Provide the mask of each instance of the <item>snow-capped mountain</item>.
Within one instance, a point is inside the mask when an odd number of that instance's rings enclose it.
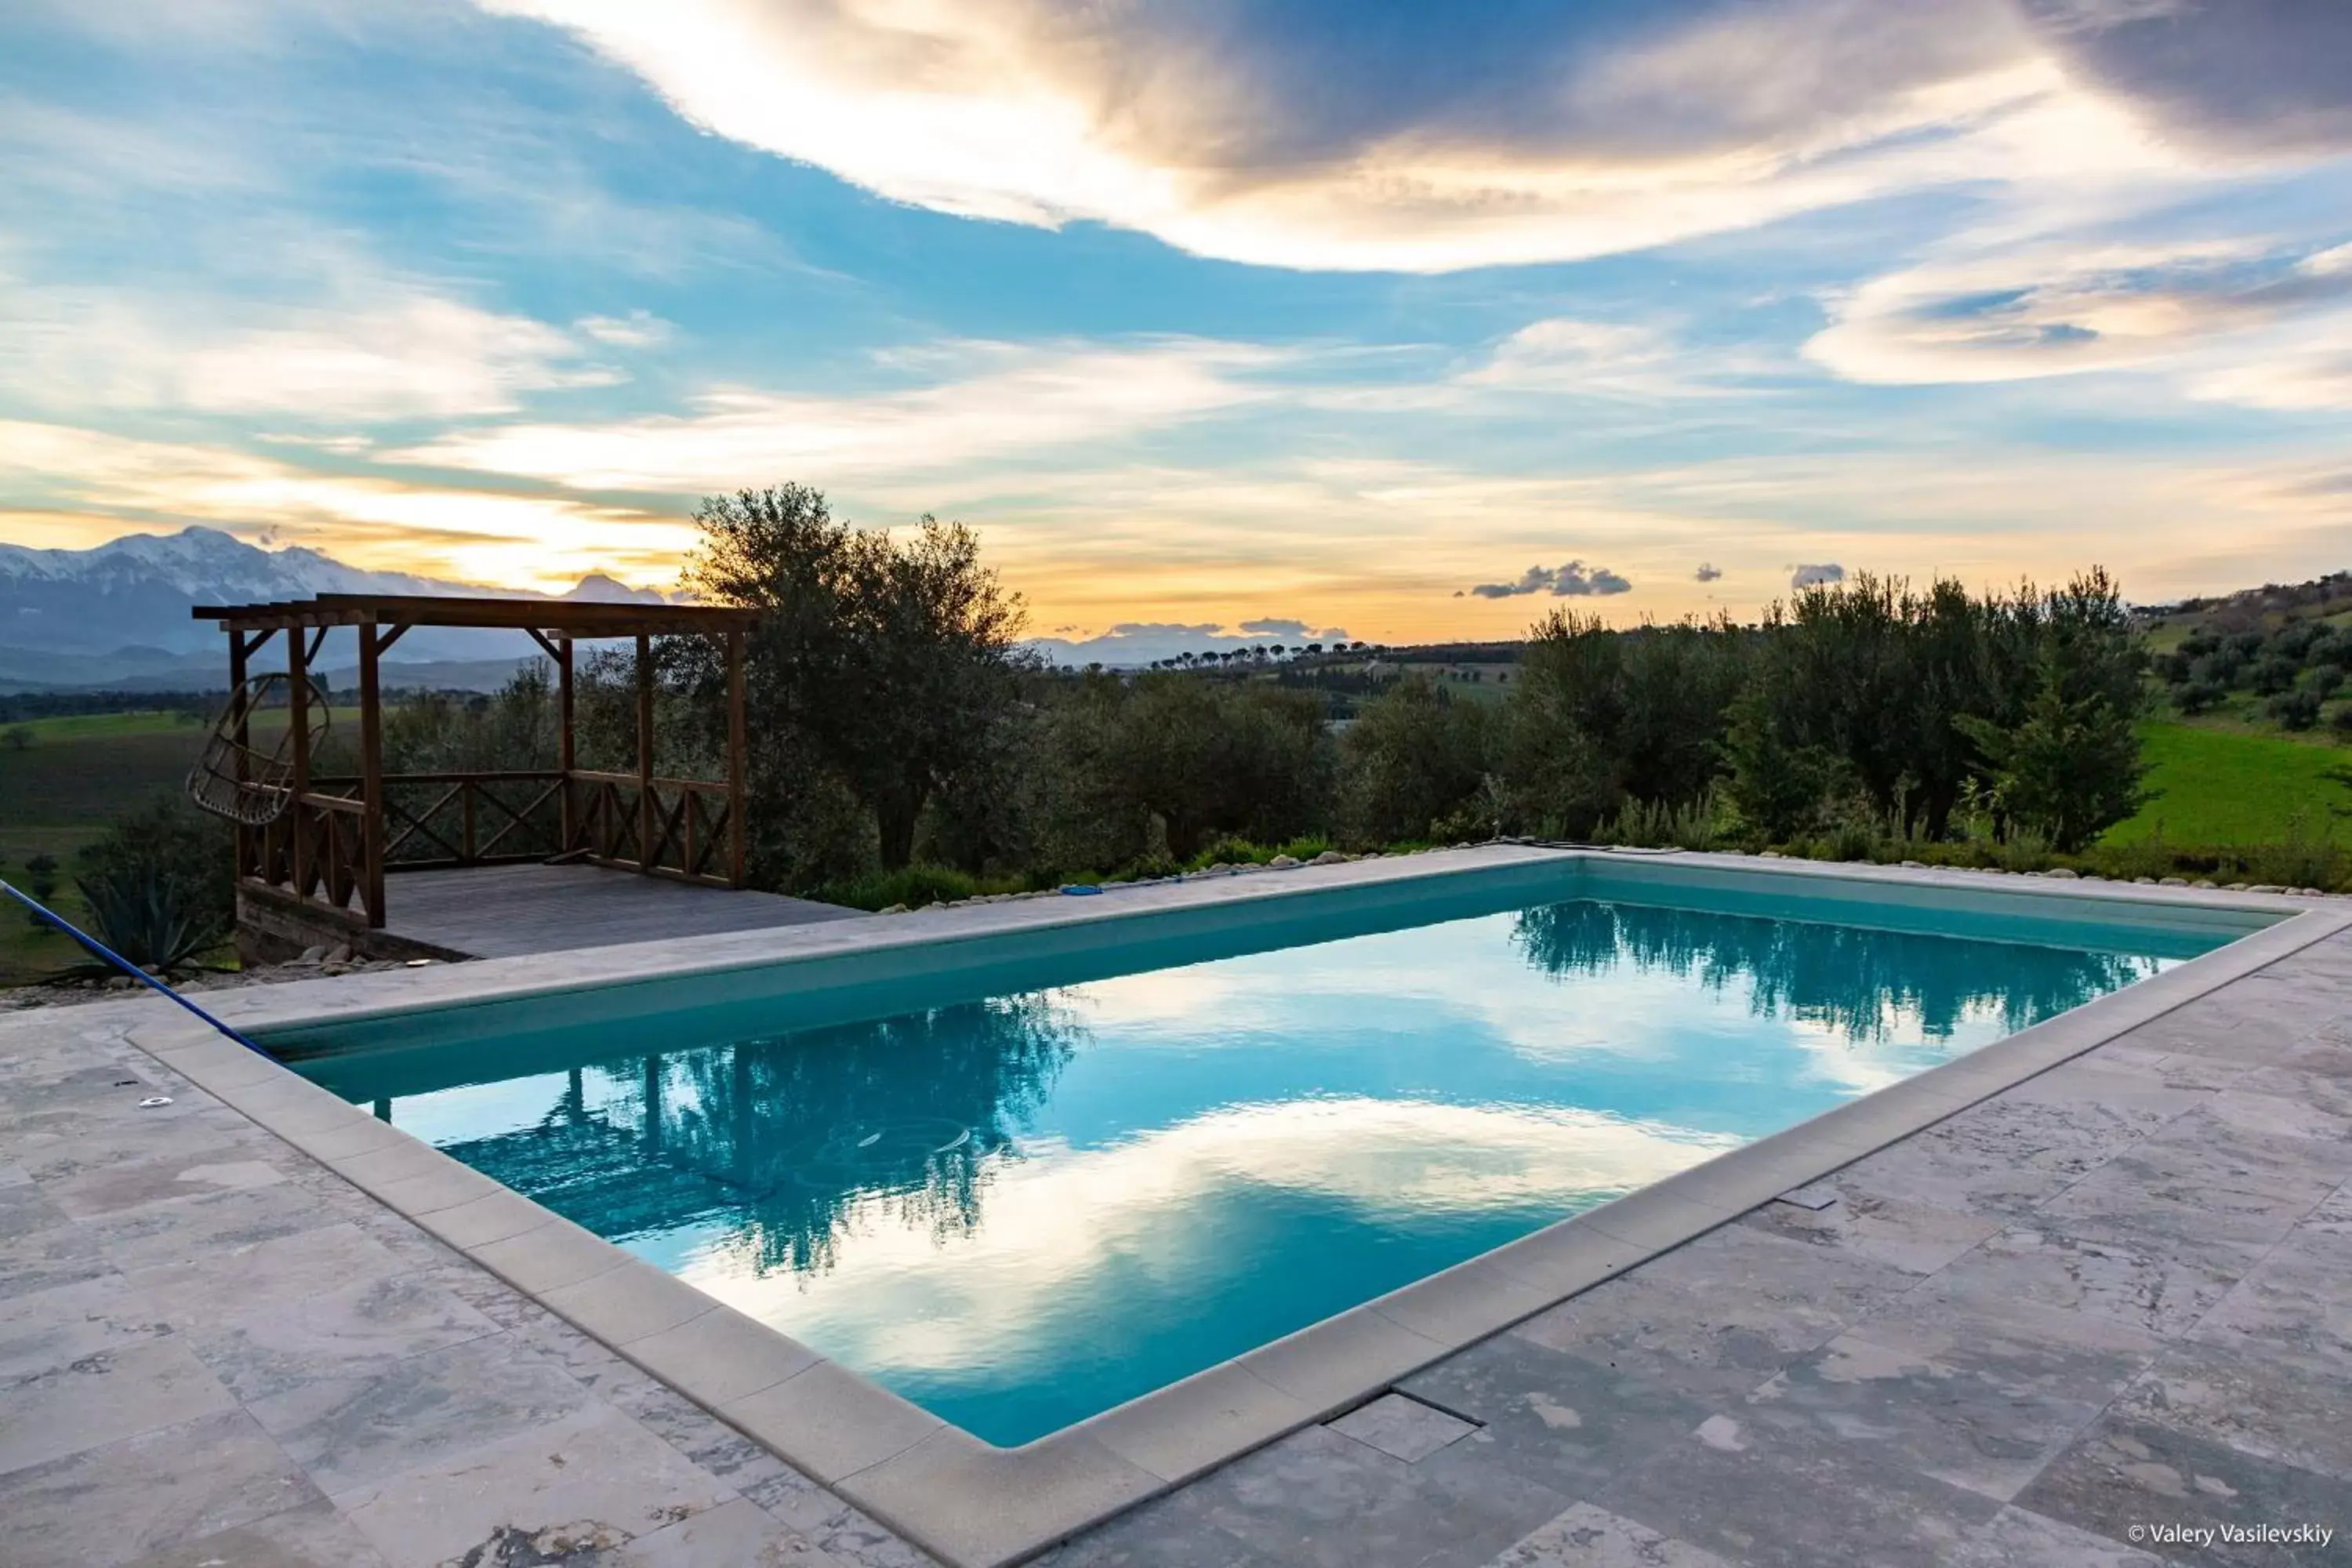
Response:
[[[223,639],[215,626],[191,617],[193,606],[299,598],[324,592],[436,595],[495,594],[513,597],[512,590],[352,567],[308,547],[263,550],[217,530],[192,526],[173,535],[128,535],[88,550],[36,549],[0,543],[0,677],[15,684],[110,684],[151,671],[156,676],[206,668],[206,658],[220,658],[224,679]],[[480,660],[522,656],[531,650],[520,634],[433,628],[417,630],[402,640],[401,657],[419,660]],[[593,574],[563,597],[604,602],[662,602],[662,595]],[[331,635],[321,662],[331,666],[342,651],[340,633]]]
[[[265,551],[217,530],[193,526],[173,535],[128,535],[88,550],[39,550],[0,543],[0,594],[36,584],[116,595],[168,590],[187,604],[236,602],[334,593],[450,594],[485,590],[403,574],[375,573],[350,567],[308,547]]]

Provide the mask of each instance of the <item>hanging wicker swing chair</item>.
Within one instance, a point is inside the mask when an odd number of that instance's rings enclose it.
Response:
[[[193,803],[206,812],[254,828],[277,821],[291,804],[294,766],[293,730],[290,721],[279,728],[270,748],[238,740],[240,731],[250,736],[262,712],[289,710],[290,676],[281,671],[249,678],[231,695],[186,780],[186,793]],[[310,756],[317,756],[331,722],[327,692],[311,679],[307,724]]]

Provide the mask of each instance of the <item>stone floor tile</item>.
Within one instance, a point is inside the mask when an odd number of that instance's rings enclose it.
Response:
[[[181,1261],[199,1253],[238,1247],[338,1223],[349,1216],[330,1202],[290,1183],[281,1181],[123,1210],[81,1223],[111,1263],[127,1273],[155,1264]],[[353,1191],[351,1197],[359,1202],[371,1202]]]
[[[175,1321],[191,1322],[222,1316],[267,1299],[291,1300],[316,1292],[392,1277],[402,1269],[394,1254],[351,1221],[334,1221],[306,1230],[256,1242],[212,1247],[192,1251],[188,1256],[133,1269],[127,1278]]]
[[[321,1501],[159,1550],[124,1568],[389,1568],[384,1560],[332,1504]]]
[[[677,1447],[692,1462],[740,1492],[782,1475],[798,1475],[762,1445],[712,1418],[709,1423],[710,1431],[676,1434],[657,1430],[655,1434]]]
[[[543,1557],[615,1549],[735,1499],[736,1495],[615,1410],[599,1405],[496,1442],[454,1451],[433,1463],[336,1495],[335,1501],[395,1568],[423,1568],[475,1554],[494,1563],[499,1542],[524,1541]]]
[[[1945,1559],[1945,1568],[2165,1568],[2159,1557],[2018,1507],[2004,1508],[1990,1523],[1971,1533]]]
[[[170,1336],[173,1331],[143,1295],[131,1288],[121,1276],[110,1273],[44,1290],[0,1299],[0,1388],[19,1380],[59,1369],[102,1352],[116,1352]]]
[[[331,1495],[362,1487],[541,1427],[580,1411],[591,1398],[578,1384],[552,1369],[512,1357],[500,1337],[488,1337],[393,1363],[379,1373],[319,1379],[248,1406],[257,1419]]]
[[[241,1526],[287,1510],[322,1500],[305,1476],[244,1413],[230,1409],[0,1475],[0,1561],[15,1568],[110,1568],[184,1541]]]
[[[2327,1130],[2308,1137],[2279,1125],[2264,1126],[2256,1111],[2281,1097],[2245,1094],[2223,1097],[2177,1120],[2132,1152],[2150,1162],[2153,1172],[2178,1179],[2201,1180],[2243,1191],[2265,1191],[2318,1201],[2352,1177],[2352,1142]],[[2237,1108],[2235,1117],[2223,1111],[2224,1105]]]
[[[1744,1397],[1801,1353],[1822,1346],[1867,1312],[1916,1287],[1919,1277],[1885,1261],[1853,1257],[1734,1224],[1548,1310],[1510,1331],[1520,1338],[1625,1371],[1640,1373],[1699,1399],[1718,1403]]]
[[[1850,1333],[1885,1348],[1980,1375],[2000,1385],[2028,1390],[2046,1397],[2103,1405],[2121,1393],[2148,1366],[2167,1342],[2143,1328],[2105,1317],[2023,1300],[1998,1288],[1954,1289],[1952,1280],[1940,1276],[1857,1322]]]
[[[2218,1090],[2234,1086],[2252,1068],[2251,1064],[2213,1057],[2168,1051],[2148,1046],[2130,1044],[2128,1035],[2123,1042],[2110,1042],[2078,1058],[2086,1065],[2112,1070],[2137,1073],[2173,1089]]]
[[[40,1184],[64,1212],[77,1220],[207,1194],[284,1183],[287,1173],[278,1164],[254,1157],[254,1151],[241,1142],[215,1142],[209,1148],[103,1165]]]
[[[1293,1435],[1192,1484],[1210,1522],[1261,1555],[1297,1568],[1362,1568],[1370,1563],[1479,1565],[1565,1508],[1570,1500],[1501,1466],[1454,1468],[1441,1479],[1433,1460],[1411,1466],[1316,1426]]]
[[[89,1280],[113,1272],[112,1266],[86,1227],[55,1214],[53,1207],[47,1210],[55,1221],[47,1226],[0,1237],[0,1300]],[[20,1207],[19,1213],[29,1216],[41,1212],[30,1203]]]
[[[345,1287],[288,1299],[273,1299],[188,1331],[188,1342],[240,1400],[253,1404],[320,1379],[345,1379],[387,1372],[400,1361],[499,1332],[495,1324],[446,1290],[412,1278],[363,1278]]]
[[[1276,1561],[1256,1552],[1213,1523],[1198,1491],[1184,1489],[1130,1510],[1034,1561],[1034,1568],[1284,1568]]]
[[[1723,1558],[1687,1542],[1676,1541],[1588,1503],[1578,1503],[1496,1558],[1489,1568],[1729,1568]]]
[[[812,1534],[816,1550],[854,1568],[937,1568],[933,1558],[901,1540],[883,1525],[853,1506],[835,1500],[831,1512]]]
[[[2256,1137],[2281,1136],[2318,1141],[2339,1147],[2352,1141],[2352,1113],[2327,1109],[2307,1095],[2282,1095],[2248,1089],[2240,1085],[2215,1095],[2202,1109],[2204,1114],[2240,1132]]]
[[[1406,1381],[1404,1390],[1482,1424],[1452,1450],[1428,1461],[1441,1476],[1457,1468],[1499,1467],[1516,1470],[1532,1481],[1574,1497],[1603,1473],[1641,1462],[1692,1432],[1708,1415],[1711,1405],[1652,1375],[1506,1334],[1488,1340]]]
[[[2192,1342],[2252,1342],[2283,1362],[2301,1366],[2307,1374],[2352,1385],[2352,1229],[2340,1236],[2312,1226],[2300,1230],[2264,1257],[2186,1337]]]
[[[2168,1339],[2187,1331],[2227,1292],[2252,1260],[2236,1269],[2175,1256],[2155,1243],[2076,1237],[2054,1225],[2014,1225],[1971,1251],[1921,1288],[1952,1299],[1983,1304],[2011,1300],[2067,1309],[2131,1325]]]
[[[2118,1414],[2102,1419],[2017,1499],[2020,1506],[2106,1538],[2128,1542],[2133,1528],[2315,1524],[2337,1528],[2336,1561],[2342,1561],[2343,1528],[2352,1518],[2352,1485],[2243,1453],[2227,1446]],[[2168,1558],[2184,1564],[2264,1567],[2328,1562],[2331,1557],[2315,1550],[2291,1552],[2270,1546],[2235,1546],[2217,1542],[2210,1546],[2176,1545],[2160,1548]]]
[[[1642,1465],[1615,1474],[1591,1489],[1586,1500],[1675,1540],[1686,1542],[1753,1568],[1881,1568],[1898,1563],[1935,1563],[1993,1516],[2000,1502],[1883,1460],[1866,1441],[1830,1441],[1805,1432],[1765,1428],[1744,1420],[1741,1414],[1711,1416],[1696,1432]]]
[[[2182,1114],[2210,1100],[2216,1091],[2179,1087],[2164,1082],[2161,1077],[2078,1058],[2033,1077],[2002,1092],[1997,1103],[2042,1105],[2071,1110],[2095,1108],[2105,1121],[2146,1134],[2160,1129]]]
[[[8,1099],[0,1104],[0,1134],[23,1132],[37,1124],[64,1116],[87,1123],[110,1100],[134,1107],[138,1100],[148,1096],[148,1087],[136,1072],[110,1063],[96,1065],[57,1058],[49,1062],[20,1062],[10,1072]]]
[[[1738,1224],[1815,1247],[1848,1253],[1918,1274],[1932,1273],[2002,1227],[2000,1220],[1874,1194],[1859,1185],[1845,1188],[1833,1179],[1822,1184],[1837,1194],[1833,1202],[1816,1211],[1784,1203],[1767,1204],[1745,1215]]]
[[[613,1558],[616,1568],[826,1568],[840,1562],[799,1542],[772,1518],[746,1500],[737,1498],[635,1539]]]
[[[2334,1121],[2352,1120],[2352,1071],[2341,1070],[2342,1058],[2352,1058],[2352,1047],[2330,1045],[2284,1058],[2281,1062],[2249,1072],[2236,1086],[2246,1094],[2294,1102]]]
[[[69,1363],[0,1386],[0,1472],[39,1464],[200,1416],[235,1410],[236,1402],[186,1346],[167,1339],[93,1352]]]
[[[2326,1015],[2313,1016],[2305,1001],[2281,1009],[2275,987],[2258,987],[2252,976],[2185,1005],[2123,1036],[2124,1042],[2172,1054],[2202,1055],[2256,1065],[2277,1058],[2306,1043]]]
[[[2089,1176],[2038,1208],[2035,1217],[2073,1235],[2154,1247],[2236,1278],[2252,1268],[2316,1205],[2316,1195],[2308,1192],[2290,1196],[2160,1173],[2148,1162],[2128,1155]]]
[[[2004,1500],[2014,1496],[2098,1414],[2105,1402],[2071,1399],[1974,1370],[1957,1369],[1848,1333],[1793,1364],[1728,1415],[1755,1430],[1793,1430],[1867,1447],[1878,1462],[1907,1468],[1951,1485]]]
[[[83,1107],[56,1111],[34,1128],[17,1129],[10,1142],[26,1150],[19,1157],[34,1179],[48,1187],[148,1161],[175,1157],[198,1157],[224,1148],[287,1151],[236,1112],[198,1095],[172,1090],[173,1104],[146,1111],[134,1109],[140,1097],[156,1098],[155,1085],[141,1083],[120,1090],[121,1108]]]
[[[1411,1464],[1478,1430],[1475,1425],[1406,1395],[1391,1392],[1325,1424],[1334,1432]]]
[[[1841,1189],[1961,1213],[1996,1217],[2021,1215],[2138,1142],[2144,1133],[2132,1119],[2083,1102],[2054,1104],[2003,1096],[1844,1168],[1834,1179]]]
[[[2215,1334],[2185,1340],[2168,1348],[2116,1405],[2117,1415],[2179,1430],[2284,1464],[2352,1482],[2352,1409],[2347,1409],[2346,1350],[2320,1356],[2296,1352],[2282,1344]]]

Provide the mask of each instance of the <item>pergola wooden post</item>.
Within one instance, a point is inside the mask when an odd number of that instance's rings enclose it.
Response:
[[[555,660],[559,681],[560,752],[559,766],[566,781],[561,791],[560,825],[562,842],[570,847],[577,837],[577,807],[569,780],[575,768],[574,712],[575,709],[573,645],[570,637],[562,637],[556,640]]]
[[[383,902],[384,846],[380,667],[381,646],[376,624],[371,619],[356,626],[360,654],[361,748],[363,856],[363,906],[371,914],[371,926],[381,929]]]
[[[733,629],[727,634],[729,695],[729,790],[736,806],[729,815],[730,875],[735,886],[743,886],[745,878],[747,834],[747,815],[742,804],[747,798],[746,784],[747,752],[745,639],[741,629]]]
[[[292,768],[276,819],[261,829],[239,827],[239,890],[294,901],[361,931],[385,927],[385,874],[402,869],[574,859],[718,888],[745,886],[747,731],[744,642],[757,612],[709,606],[421,596],[321,595],[310,600],[195,609],[230,635],[230,677],[244,690],[252,654],[278,631],[287,634]],[[382,654],[415,626],[525,630],[549,654],[558,668],[559,754],[556,770],[386,774],[383,752]],[[724,781],[661,777],[656,771],[653,637],[677,635],[723,638],[728,680],[728,756]],[[582,769],[576,751],[575,639],[632,637],[636,645],[635,770],[626,773]],[[352,626],[359,643],[359,774],[316,778],[310,746],[310,670],[330,626]],[[247,787],[243,709],[239,707],[237,785]]]
[[[654,753],[654,685],[650,635],[640,631],[635,638],[635,720],[638,786],[636,806],[640,869],[648,857],[645,847],[654,843],[655,801],[653,764]]]
[[[250,780],[250,733],[243,702],[238,702],[232,738],[235,742],[235,778],[241,788]],[[230,633],[230,689],[233,693],[243,693],[248,678],[247,661],[250,649],[247,632],[232,629]],[[256,868],[255,830],[240,820],[235,826],[235,875],[241,880]]]
[[[309,721],[309,699],[310,692],[306,641],[303,630],[299,626],[288,630],[289,720],[292,761],[291,792],[298,802],[310,792],[310,769]],[[309,836],[298,813],[287,846],[293,886],[299,894],[308,897],[312,877]]]

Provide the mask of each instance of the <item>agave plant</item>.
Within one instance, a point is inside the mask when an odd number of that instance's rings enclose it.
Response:
[[[227,845],[218,826],[173,803],[162,800],[115,822],[100,838],[82,850],[77,880],[94,935],[128,961],[161,971],[185,965],[225,941],[234,928],[234,904]]]
[[[95,935],[113,951],[136,964],[165,972],[187,964],[226,939],[231,926],[216,907],[158,865],[121,867],[78,880]]]

